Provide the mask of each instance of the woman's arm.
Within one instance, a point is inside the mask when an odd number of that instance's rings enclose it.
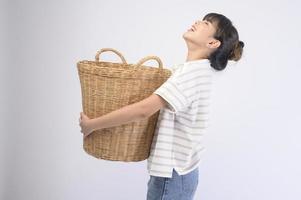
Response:
[[[166,105],[166,101],[163,98],[156,94],[153,94],[148,97],[140,101],[123,107],[119,109],[106,114],[97,118],[91,119],[90,123],[93,130],[94,131],[95,130],[116,126],[121,125],[123,124],[141,120],[149,117],[155,113]]]

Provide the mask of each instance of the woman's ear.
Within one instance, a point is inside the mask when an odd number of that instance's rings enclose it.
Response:
[[[214,39],[208,42],[210,43],[207,43],[207,47],[210,48],[214,48],[212,49],[218,48],[221,44],[222,43],[218,40]]]

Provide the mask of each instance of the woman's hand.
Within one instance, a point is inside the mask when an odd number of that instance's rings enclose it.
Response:
[[[81,131],[83,134],[84,138],[86,138],[89,134],[93,132],[94,130],[91,123],[91,119],[86,115],[82,112],[80,114],[79,124],[81,127]]]

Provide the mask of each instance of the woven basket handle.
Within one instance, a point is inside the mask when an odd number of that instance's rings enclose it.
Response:
[[[148,56],[143,58],[136,64],[136,66],[137,68],[147,61],[153,59],[157,61],[159,65],[159,69],[162,70],[163,70],[163,66],[161,65],[163,65],[161,59],[159,57],[155,56]]]
[[[107,51],[111,51],[117,54],[121,59],[124,64],[128,64],[127,63],[124,57],[121,53],[116,50],[112,48],[103,48],[99,50],[98,50],[95,56],[95,60],[98,62],[99,62],[99,58],[100,54]]]

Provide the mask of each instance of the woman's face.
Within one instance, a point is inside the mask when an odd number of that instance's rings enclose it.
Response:
[[[217,40],[213,38],[213,36],[216,30],[215,25],[210,22],[206,20],[198,20],[193,24],[192,24],[190,28],[183,34],[183,38],[184,38],[186,42],[189,42],[194,44],[200,47],[208,47],[212,41]]]

